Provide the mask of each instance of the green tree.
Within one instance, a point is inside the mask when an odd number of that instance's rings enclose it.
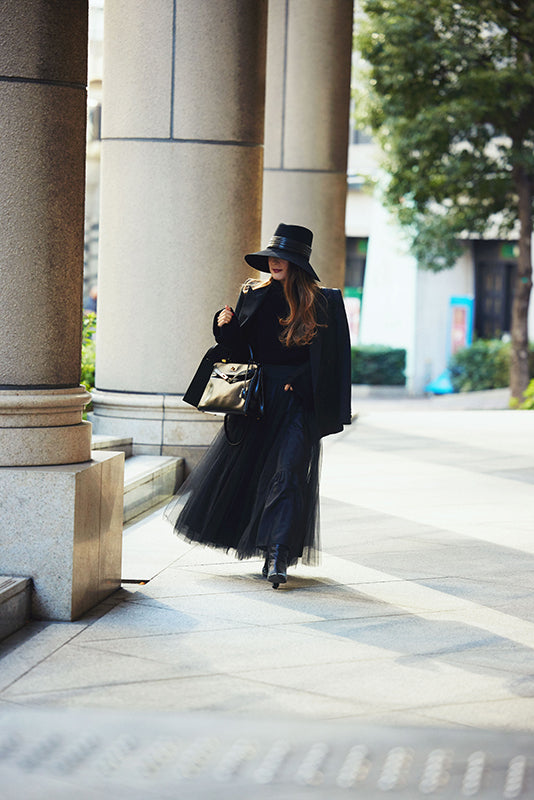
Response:
[[[491,229],[501,236],[512,233],[519,238],[518,270],[514,290],[511,331],[512,345],[510,380],[512,397],[520,399],[528,384],[528,308],[532,284],[531,238],[532,230],[534,162],[534,3],[530,0],[392,0],[363,0],[362,7],[366,14],[356,35],[356,46],[368,66],[369,89],[358,115],[374,130],[384,150],[384,166],[390,177],[384,195],[410,236],[414,253],[421,267],[438,270],[452,266],[461,250],[460,239],[484,236]]]

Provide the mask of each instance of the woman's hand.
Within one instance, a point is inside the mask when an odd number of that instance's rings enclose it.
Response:
[[[284,391],[293,391],[293,388],[291,384],[286,384],[284,387]]]
[[[224,325],[229,323],[233,317],[234,313],[230,307],[227,304],[219,314],[217,318],[217,323],[218,327],[222,327]]]

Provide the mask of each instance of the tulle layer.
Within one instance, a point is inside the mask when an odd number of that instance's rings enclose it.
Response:
[[[257,421],[233,416],[229,421],[229,433],[232,440],[239,439],[244,426],[246,430],[242,444],[232,447],[221,429],[202,459],[164,511],[164,516],[173,526],[177,534],[191,541],[234,552],[239,559],[260,556],[273,543],[289,546],[289,563],[294,564],[300,557],[304,563],[316,563],[319,550],[319,481],[321,444],[314,432],[313,420],[295,392],[284,391],[284,386],[294,368],[268,365],[264,367],[265,401],[264,419]]]

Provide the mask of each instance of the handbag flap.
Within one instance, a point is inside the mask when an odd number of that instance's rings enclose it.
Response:
[[[230,383],[251,379],[257,369],[257,365],[253,363],[247,364],[224,362],[217,362],[213,365],[212,378],[220,378]]]

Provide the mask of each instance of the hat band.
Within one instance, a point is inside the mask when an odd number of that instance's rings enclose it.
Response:
[[[287,250],[305,256],[308,260],[312,251],[311,247],[301,242],[284,237],[277,236],[273,236],[268,245],[269,248],[276,248],[282,250]]]

